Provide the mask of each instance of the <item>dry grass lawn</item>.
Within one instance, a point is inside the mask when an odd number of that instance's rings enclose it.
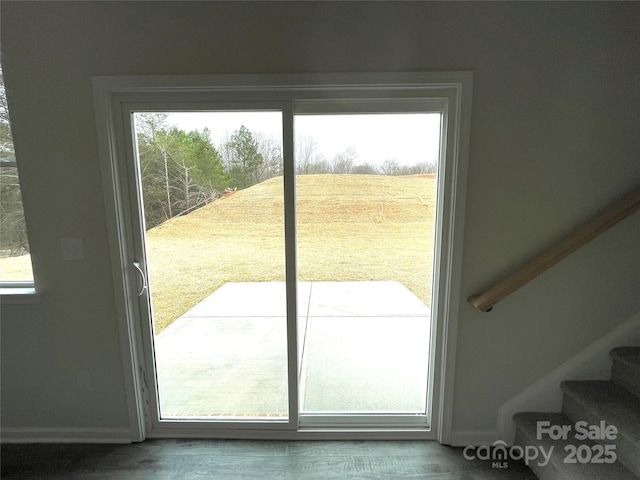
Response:
[[[302,281],[338,281],[393,280],[401,282],[426,303],[430,304],[433,251],[436,181],[433,176],[397,177],[365,175],[306,175],[297,178],[298,279]],[[277,177],[222,199],[185,216],[172,219],[148,232],[148,255],[153,304],[155,331],[159,332],[226,282],[285,281],[285,270],[282,177]]]
[[[31,261],[30,255],[20,255],[22,256],[6,257],[0,258],[0,280],[25,281],[33,281]]]
[[[433,176],[398,177],[367,175],[304,175],[297,177],[298,277],[302,281],[339,281],[392,280],[401,282],[426,303],[430,304],[434,232],[436,180]],[[172,219],[147,232],[147,248],[155,332],[159,332],[226,282],[285,281],[284,235],[282,177],[277,177],[214,202],[190,214]],[[16,278],[16,274],[30,274],[30,264],[27,256],[0,259],[0,272],[4,278]]]

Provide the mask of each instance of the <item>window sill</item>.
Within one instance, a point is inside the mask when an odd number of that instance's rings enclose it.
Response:
[[[43,293],[38,291],[33,287],[0,287],[0,303],[4,305],[13,304],[37,304],[41,303]]]

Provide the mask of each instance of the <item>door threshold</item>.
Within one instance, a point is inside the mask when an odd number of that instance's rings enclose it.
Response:
[[[241,430],[216,430],[208,429],[204,431],[176,429],[159,429],[147,432],[147,439],[156,439],[179,438],[188,439],[247,440],[310,441],[346,441],[369,440],[405,441],[418,440],[436,440],[436,434],[433,430],[424,428],[379,429],[331,428],[302,428],[296,431],[278,430],[268,430],[264,429],[256,430],[245,429]]]

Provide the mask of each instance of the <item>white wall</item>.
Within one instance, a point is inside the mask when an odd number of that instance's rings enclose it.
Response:
[[[2,312],[2,422],[4,427],[123,427],[128,424],[117,330],[91,88],[91,75],[434,71],[471,70],[475,73],[465,243],[453,427],[460,433],[495,430],[498,406],[640,310],[640,216],[635,214],[498,305],[491,313],[476,312],[464,299],[517,266],[640,183],[640,108],[639,3],[539,3],[331,2],[327,3],[163,2],[4,2],[0,8],[3,62],[37,283],[47,292],[47,301],[39,306],[8,306]],[[60,237],[84,237],[87,260],[83,262],[62,262],[59,245]],[[79,392],[75,382],[76,369],[88,369],[95,383],[92,392]]]

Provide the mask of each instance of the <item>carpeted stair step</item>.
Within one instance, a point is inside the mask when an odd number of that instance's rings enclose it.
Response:
[[[613,349],[610,353],[613,363],[611,379],[613,382],[625,388],[635,395],[640,397],[640,347],[621,347]]]
[[[529,466],[541,480],[634,480],[638,478],[618,461],[611,463],[597,463],[588,461],[583,453],[583,462],[574,454],[578,448],[585,449],[584,445],[588,448],[587,455],[595,455],[601,447],[591,440],[575,440],[574,422],[563,413],[541,413],[525,412],[516,414],[513,418],[517,426],[515,444],[533,452],[532,446],[536,448],[538,457],[528,462]],[[560,435],[554,440],[549,434],[544,431],[538,432],[539,422],[548,422],[549,426],[558,427],[569,426],[567,437]],[[545,465],[545,460],[541,453],[543,450],[548,458],[551,451],[550,460]]]
[[[616,440],[602,440],[597,442],[603,445],[614,444],[618,460],[629,470],[634,474],[640,477],[640,399],[624,388],[610,381],[567,381],[561,383],[561,388],[564,394],[563,399],[563,412],[574,424],[579,421],[586,421],[589,426],[599,425],[602,420],[607,426],[612,425],[616,427],[618,432]]]

